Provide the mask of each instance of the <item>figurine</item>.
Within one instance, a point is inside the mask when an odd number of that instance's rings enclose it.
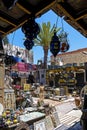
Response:
[[[5,74],[4,84],[4,88],[7,89],[12,89],[12,84],[13,80],[10,75],[10,71],[8,69]]]

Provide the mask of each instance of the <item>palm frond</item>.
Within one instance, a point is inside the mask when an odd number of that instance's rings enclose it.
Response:
[[[48,59],[46,59],[48,54],[48,50],[50,46],[50,44],[52,37],[54,34],[54,24],[52,28],[51,29],[51,25],[50,22],[46,22],[48,23],[41,23],[43,24],[38,26],[40,26],[40,32],[35,40],[34,39],[35,45],[37,45],[42,46],[44,51],[44,64],[46,64],[47,60]],[[56,28],[56,34],[59,30],[60,31],[61,28]],[[45,53],[46,51],[46,55]]]

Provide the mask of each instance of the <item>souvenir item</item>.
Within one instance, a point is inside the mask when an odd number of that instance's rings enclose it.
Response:
[[[27,22],[22,26],[22,31],[25,35],[26,39],[24,42],[24,46],[25,46],[27,50],[31,50],[34,45],[34,44],[33,40],[38,37],[36,36],[39,34],[40,30],[39,26],[35,21],[35,20],[34,16],[31,16]]]
[[[20,121],[27,122],[33,120],[39,119],[40,118],[44,118],[45,116],[45,114],[40,112],[32,112],[24,115],[20,115]]]
[[[28,39],[27,38],[24,42],[24,46],[25,46],[27,50],[31,50],[34,45],[34,42],[32,40]]]
[[[5,125],[4,119],[1,117],[0,118],[0,129],[4,127]]]
[[[29,125],[27,123],[21,122],[17,127],[17,128],[14,129],[16,130],[30,130]]]
[[[52,113],[52,117],[51,115],[55,128],[56,127],[60,124],[59,115],[58,117],[58,112],[56,111]]]
[[[61,43],[60,41],[61,46],[60,44],[60,50],[61,52],[65,52],[69,50],[70,46],[67,39],[67,33],[63,31],[62,30],[60,39]]]
[[[51,52],[54,56],[55,58],[57,54],[60,50],[60,42],[58,36],[56,35],[56,31],[54,29],[54,34],[51,41],[50,46],[50,50]]]
[[[0,115],[2,115],[2,113],[4,110],[4,108],[2,104],[0,102]]]
[[[34,123],[34,130],[46,130],[45,120],[43,119]]]
[[[6,65],[7,66],[15,65],[17,62],[14,56],[10,55],[7,55],[6,53],[5,57],[4,62]]]
[[[36,38],[40,31],[39,25],[35,22],[35,20],[34,16],[31,16],[27,22],[22,26],[22,32],[24,33],[26,38],[30,40],[34,40],[32,39]]]
[[[75,104],[77,108],[80,106],[81,99],[79,98],[81,97],[75,97]]]
[[[45,119],[46,129],[49,130],[53,130],[54,128],[54,126],[50,115],[48,115],[48,117],[47,115]]]

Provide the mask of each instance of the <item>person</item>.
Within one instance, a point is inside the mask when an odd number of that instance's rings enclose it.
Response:
[[[86,130],[87,130],[87,122],[86,124],[87,120],[87,116],[86,118],[87,112],[87,82],[85,82],[85,84],[83,88],[82,87],[80,94],[81,100],[82,104],[81,102],[82,106],[81,105],[82,109],[82,113],[80,121],[83,129]]]
[[[54,85],[54,77],[53,73],[49,75],[49,87],[53,87]]]
[[[82,100],[83,95],[87,94],[87,82],[85,82],[85,84],[83,88],[81,89],[80,96]]]
[[[32,73],[31,71],[28,77],[27,83],[29,84],[33,84],[35,81],[34,82],[34,77]]]
[[[87,82],[86,81],[84,87],[82,88],[80,93],[81,102],[82,102],[82,108],[87,109]],[[85,98],[83,99],[83,97]],[[83,101],[84,100],[84,101]]]

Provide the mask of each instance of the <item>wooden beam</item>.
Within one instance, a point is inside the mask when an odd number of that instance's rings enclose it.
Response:
[[[24,21],[17,26],[11,29],[10,29],[4,34],[2,35],[4,36],[9,34],[21,27],[26,21],[27,23],[27,20]]]
[[[0,32],[4,34],[5,36],[6,33],[4,31],[0,30]]]
[[[39,16],[40,15],[47,10],[51,9],[51,8],[55,3],[55,1],[52,1],[54,2],[50,2],[52,3],[50,4],[39,11],[35,14],[35,16]]]
[[[18,3],[16,3],[17,7],[24,11],[25,13],[30,14],[31,14],[31,12]]]
[[[13,23],[4,18],[0,17],[1,20],[15,27],[17,26]]]
[[[85,17],[87,17],[87,14],[85,14],[83,15],[79,16],[81,17],[75,18],[75,21],[77,21]]]
[[[57,4],[58,9],[60,9],[63,13],[64,15],[70,18],[70,20],[74,22],[75,23],[76,23],[78,29],[78,27],[85,33],[83,34],[87,34],[86,30],[73,18],[69,13],[69,12],[66,11],[62,6],[63,5]]]

